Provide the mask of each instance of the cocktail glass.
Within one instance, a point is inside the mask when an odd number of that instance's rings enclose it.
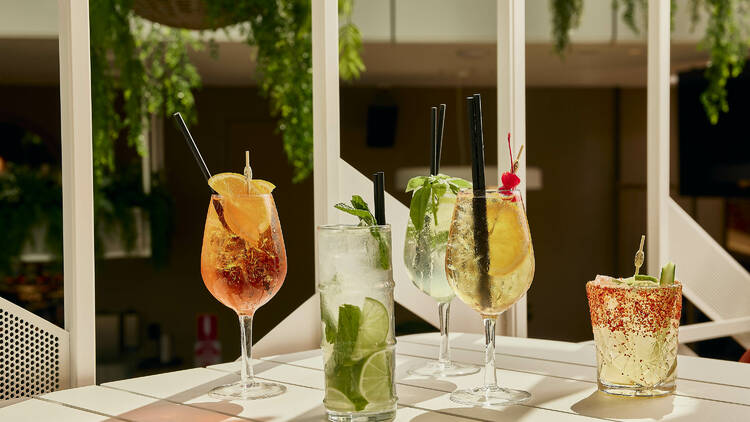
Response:
[[[647,397],[660,396],[672,393],[675,389],[679,321],[681,311],[682,287],[679,282],[664,286],[656,285],[631,285],[617,282],[611,277],[597,276],[595,280],[587,282],[586,287],[597,354],[598,388],[604,392],[617,395]]]
[[[408,221],[405,240],[404,259],[407,271],[414,285],[420,290],[437,301],[441,339],[438,359],[410,369],[409,373],[415,375],[438,377],[446,377],[472,374],[478,372],[480,367],[450,361],[449,336],[449,326],[450,304],[455,295],[448,282],[445,272],[445,257],[451,219],[456,200],[455,196],[446,192],[440,199],[436,215],[427,212],[421,231],[416,229],[411,219]]]
[[[485,355],[484,385],[475,388],[453,391],[451,400],[458,403],[484,407],[514,404],[524,402],[530,398],[530,394],[524,391],[498,387],[495,366],[495,326],[497,317],[522,297],[531,285],[535,267],[532,243],[522,199],[517,190],[499,190],[474,191],[467,189],[459,192],[452,220],[446,255],[446,274],[452,288],[461,300],[479,313],[483,320],[486,346]]]
[[[317,227],[318,266],[318,288],[320,295],[322,330],[323,334],[321,344],[325,366],[325,393],[324,404],[330,421],[346,421],[361,420],[378,421],[391,419],[395,416],[396,406],[395,381],[394,377],[395,355],[393,281],[391,265],[391,234],[389,225],[373,226],[330,225]]]
[[[201,257],[201,272],[205,285],[215,298],[238,314],[241,331],[241,381],[215,388],[209,392],[211,396],[222,399],[256,399],[272,397],[283,393],[287,389],[281,384],[255,381],[251,364],[252,322],[255,311],[273,297],[281,286],[286,276],[287,264],[285,248],[278,216],[272,194],[241,194],[228,198],[213,194],[208,208]]]

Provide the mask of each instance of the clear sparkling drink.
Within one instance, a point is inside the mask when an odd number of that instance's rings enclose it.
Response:
[[[396,405],[395,382],[394,376],[395,356],[393,281],[391,263],[391,239],[390,226],[360,226],[335,225],[317,227],[318,262],[318,287],[320,295],[322,332],[321,346],[325,365],[325,394],[324,403],[330,421],[370,420],[387,420],[395,417]]]
[[[597,352],[598,388],[606,393],[629,396],[659,396],[671,393],[675,388],[679,321],[681,312],[682,286],[677,280],[672,284],[664,285],[644,283],[640,285],[626,284],[606,276],[598,276],[595,280],[588,282],[586,288],[590,310],[593,333]]]
[[[455,196],[446,194],[440,200],[437,213],[437,219],[429,212],[425,217],[425,222],[421,230],[417,231],[411,219],[408,221],[404,252],[404,260],[407,271],[411,280],[418,289],[430,296],[440,303],[452,301],[455,294],[448,283],[445,272],[445,256],[452,214],[455,203]]]

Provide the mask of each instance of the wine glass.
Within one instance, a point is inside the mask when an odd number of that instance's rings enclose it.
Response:
[[[515,404],[529,400],[529,392],[498,387],[495,366],[495,327],[497,316],[506,310],[525,294],[533,279],[535,264],[532,244],[522,199],[518,190],[493,190],[482,191],[462,190],[458,194],[452,220],[446,253],[446,274],[452,288],[461,300],[480,314],[483,320],[486,346],[485,357],[484,385],[469,389],[457,390],[452,393],[451,400],[458,403],[476,406],[493,406]]]
[[[210,391],[209,396],[222,399],[257,399],[271,397],[284,393],[286,387],[275,383],[255,381],[251,361],[252,333],[252,320],[255,311],[274,296],[284,281],[287,270],[286,253],[278,216],[273,198],[270,193],[237,195],[230,197],[212,196],[206,220],[201,257],[201,272],[205,285],[215,298],[238,314],[241,332],[241,379],[237,382],[217,387]]]
[[[415,286],[424,293],[436,300],[438,307],[441,342],[438,359],[410,369],[408,372],[413,375],[437,377],[446,377],[473,374],[479,371],[479,367],[450,361],[450,356],[448,326],[449,326],[450,304],[455,295],[446,278],[445,269],[446,247],[451,216],[455,204],[456,196],[447,191],[439,200],[437,212],[433,214],[428,212],[425,217],[423,226],[418,230],[410,218],[407,225],[404,252],[404,262],[410,278]]]

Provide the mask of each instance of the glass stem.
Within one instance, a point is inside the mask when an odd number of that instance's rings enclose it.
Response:
[[[251,361],[252,359],[252,315],[239,315],[239,319],[241,332],[241,383],[244,389],[250,387],[254,382],[254,375]]]
[[[448,302],[442,302],[438,304],[439,318],[441,341],[438,360],[439,364],[446,366],[450,364],[449,334],[449,323],[450,301]]]
[[[486,342],[485,355],[484,386],[486,389],[491,388],[497,388],[497,380],[495,366],[495,333],[496,317],[484,317],[483,319],[485,335],[485,344]]]

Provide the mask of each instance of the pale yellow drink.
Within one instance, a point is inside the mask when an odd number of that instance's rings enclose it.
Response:
[[[496,190],[487,190],[483,198],[478,198],[469,190],[463,190],[458,195],[451,226],[446,257],[446,275],[453,289],[462,301],[485,317],[496,316],[506,310],[525,294],[532,282],[535,267],[533,249],[522,200],[518,192],[500,192]],[[483,200],[486,205],[486,253],[482,253],[482,246],[476,243],[483,241],[475,232],[475,218],[478,214],[474,207],[482,207],[476,200]]]

